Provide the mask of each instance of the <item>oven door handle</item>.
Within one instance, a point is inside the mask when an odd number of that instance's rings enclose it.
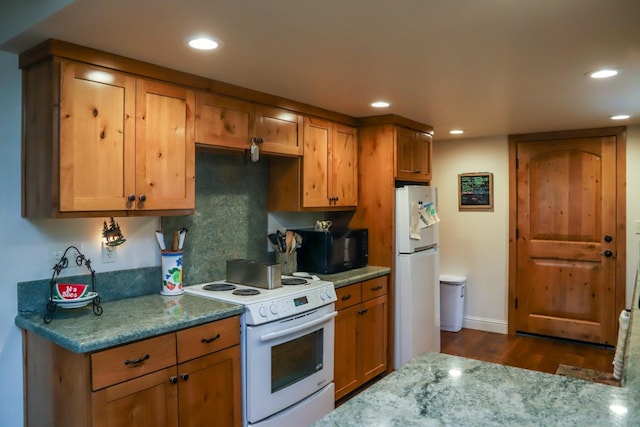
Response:
[[[332,319],[337,316],[338,312],[334,311],[331,313],[327,314],[322,317],[307,323],[283,330],[263,335],[260,338],[261,342],[267,342],[281,337],[290,335],[303,330],[311,328],[318,325],[326,322]]]

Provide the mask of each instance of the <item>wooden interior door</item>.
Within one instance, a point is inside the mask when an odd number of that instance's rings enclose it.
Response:
[[[624,253],[624,224],[619,223],[623,217],[624,195],[620,196],[619,186],[624,187],[624,180],[618,172],[620,150],[618,145],[622,144],[615,135],[596,135],[583,137],[519,141],[515,142],[516,158],[516,238],[514,316],[516,331],[611,345],[616,344],[618,312],[624,300]]]

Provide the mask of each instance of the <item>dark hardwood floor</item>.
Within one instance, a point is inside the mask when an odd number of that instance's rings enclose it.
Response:
[[[441,352],[447,354],[454,355],[549,373],[555,373],[558,364],[562,364],[608,372],[613,372],[612,362],[615,353],[614,349],[582,343],[535,336],[513,336],[470,329],[463,329],[457,333],[441,331]]]

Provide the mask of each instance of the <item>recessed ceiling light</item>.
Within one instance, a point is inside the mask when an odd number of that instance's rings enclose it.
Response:
[[[197,37],[193,37],[188,40],[188,45],[194,49],[203,50],[211,50],[215,49],[219,47],[220,43],[210,37],[199,36]]]
[[[610,117],[610,119],[615,120],[625,120],[630,118],[630,115],[621,114],[619,115],[615,115]]]
[[[450,134],[455,135],[459,135],[464,133],[464,130],[460,129],[453,129],[449,131]]]
[[[386,108],[390,106],[390,103],[385,101],[375,101],[377,102],[372,102],[370,105],[375,108]]]
[[[618,69],[610,68],[606,68],[608,69],[602,69],[587,73],[588,76],[595,79],[601,79],[613,77],[620,73]]]

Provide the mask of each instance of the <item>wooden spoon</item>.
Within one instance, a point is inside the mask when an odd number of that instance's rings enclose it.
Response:
[[[294,247],[293,243],[294,239],[294,235],[293,231],[287,230],[285,234],[286,250],[286,252],[292,252]]]

